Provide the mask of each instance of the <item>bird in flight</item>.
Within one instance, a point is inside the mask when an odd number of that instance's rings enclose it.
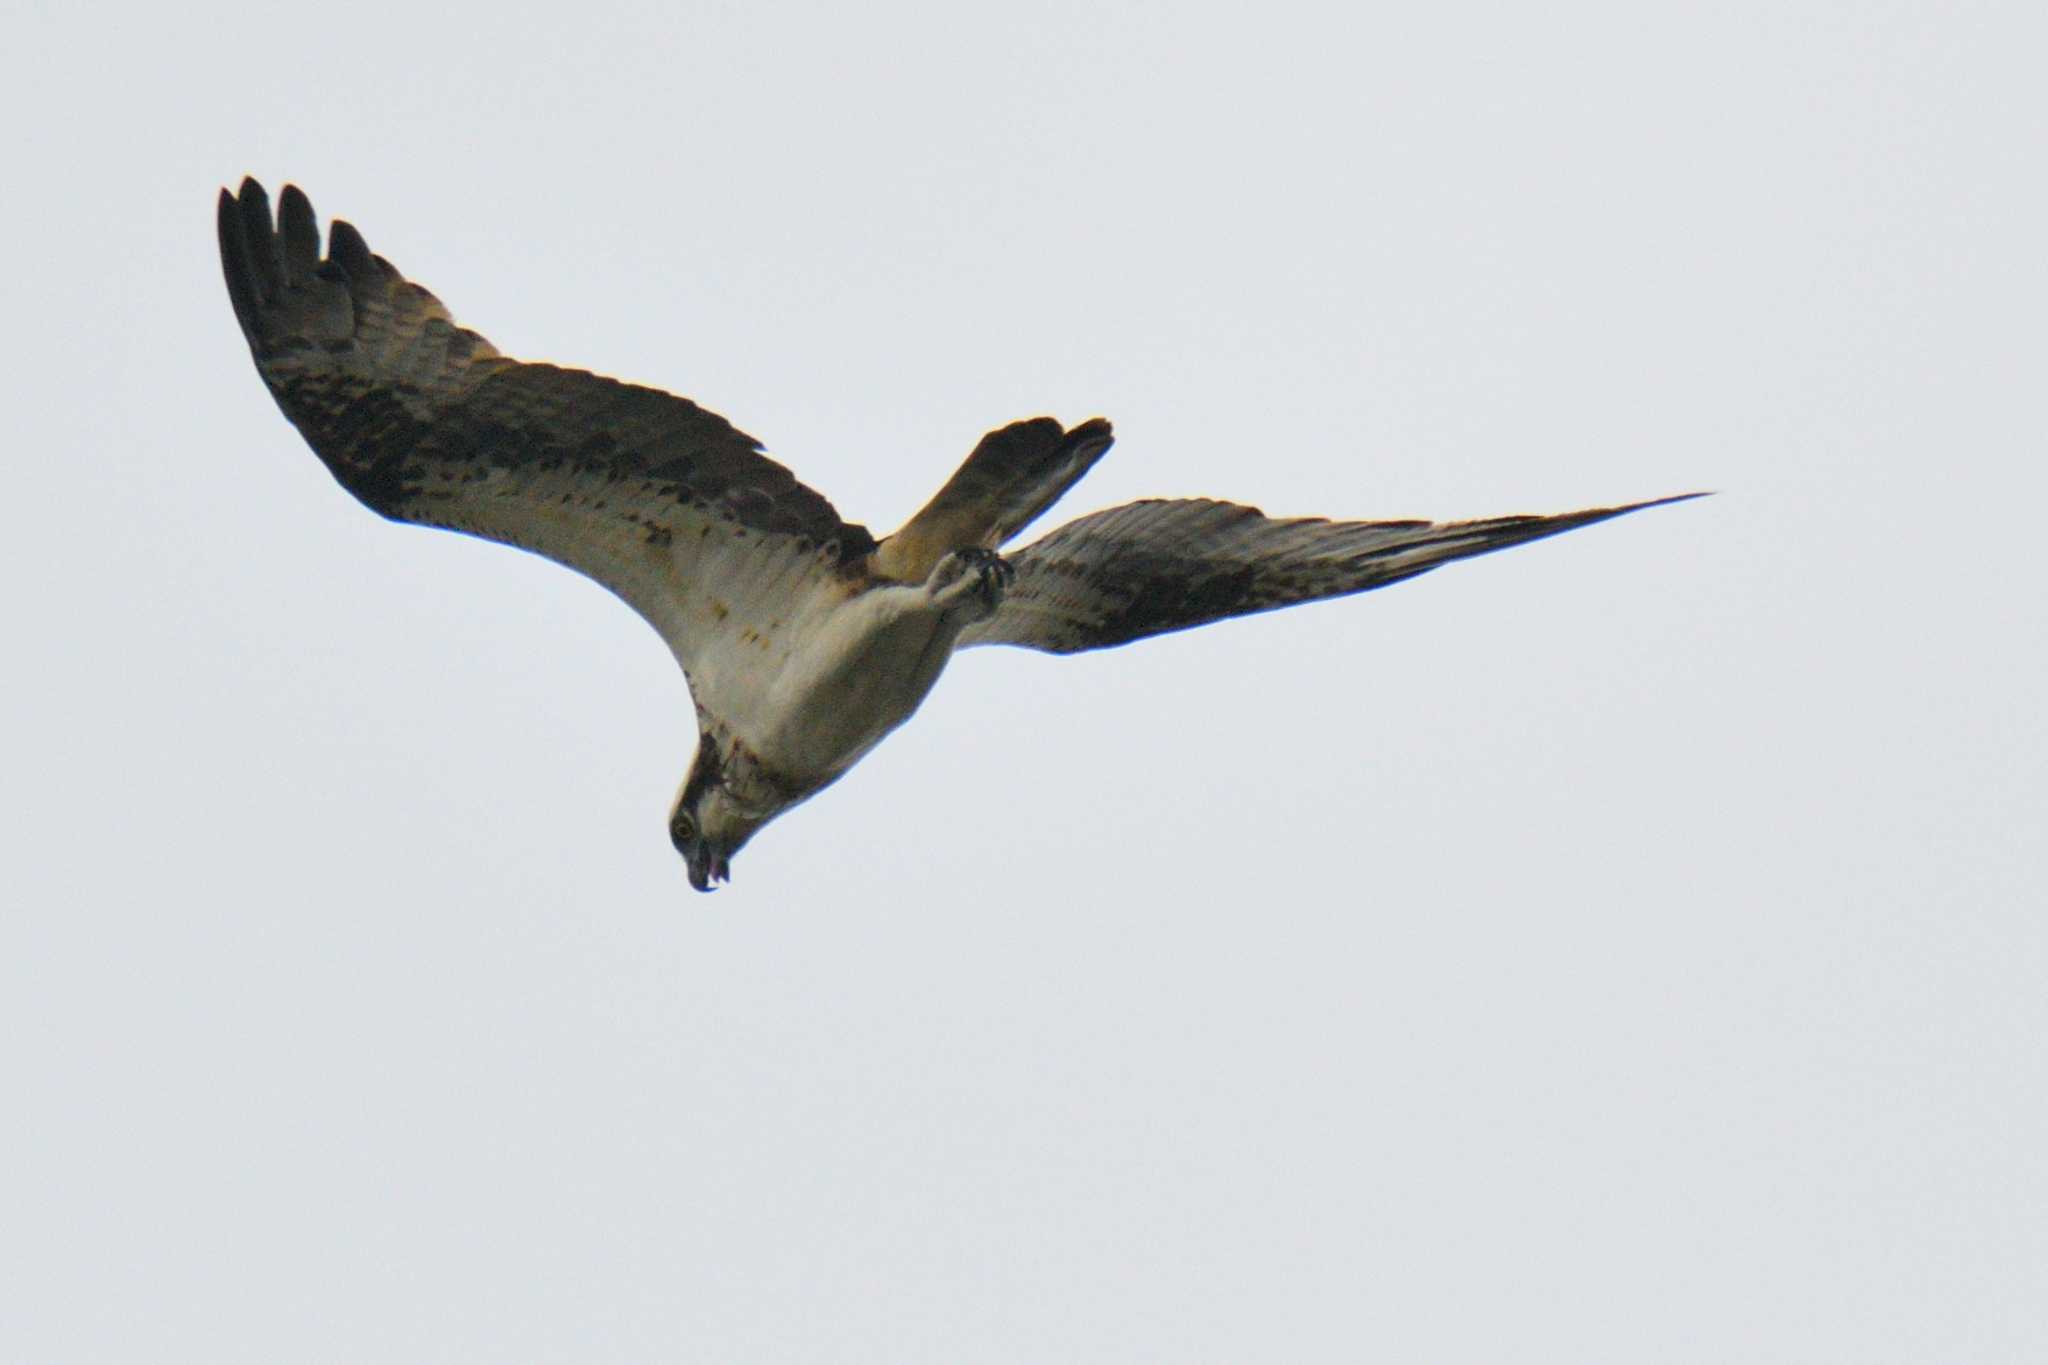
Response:
[[[733,857],[769,821],[833,783],[919,707],[956,649],[1004,643],[1058,654],[1100,649],[1219,620],[1384,587],[1442,565],[1695,495],[1559,514],[1455,522],[1270,519],[1255,508],[1209,499],[1143,500],[1079,517],[1017,552],[1001,550],[1075,484],[1112,445],[1110,423],[1032,418],[989,432],[925,507],[881,540],[765,455],[759,442],[687,399],[582,371],[511,359],[455,320],[430,292],[406,279],[346,221],[332,221],[325,244],[308,197],[287,185],[273,214],[265,188],[252,179],[218,198],[218,238],[229,297],[261,377],[284,413],[343,487],[378,515],[509,543],[571,567],[611,589],[657,630],[685,672],[700,738],[669,819],[669,835],[700,892],[728,879]]]

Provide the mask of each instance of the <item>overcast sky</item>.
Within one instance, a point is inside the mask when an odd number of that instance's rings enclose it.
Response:
[[[2044,26],[2037,4],[1565,4],[1534,6],[548,6],[50,7],[6,20],[8,434],[5,900],[0,920],[0,1359],[11,1361],[2015,1361],[2048,1359],[2048,908],[2043,536]],[[299,184],[504,350],[663,385],[731,417],[854,518],[885,532],[918,506],[987,428],[1037,413],[1115,419],[1119,446],[1045,523],[1142,495],[1223,495],[1289,515],[1472,517],[1722,491],[1362,596],[1067,660],[994,648],[960,657],[919,716],[848,778],[753,841],[716,897],[691,894],[663,823],[695,739],[686,690],[660,640],[599,587],[504,547],[380,522],[338,489],[262,391],[220,285],[212,198],[246,173]]]

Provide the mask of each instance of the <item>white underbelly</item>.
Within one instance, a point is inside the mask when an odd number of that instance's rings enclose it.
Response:
[[[919,708],[948,661],[961,623],[932,608],[920,588],[893,588],[871,591],[793,654],[772,682],[755,715],[754,733],[746,737],[769,768],[794,776],[828,780],[851,765]]]

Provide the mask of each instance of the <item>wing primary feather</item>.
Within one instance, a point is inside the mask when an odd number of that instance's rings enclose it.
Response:
[[[1221,620],[1390,586],[1450,562],[1541,539],[1630,513],[1705,495],[1696,493],[1552,516],[1514,516],[1464,522],[1336,522],[1319,518],[1271,519],[1252,507],[1208,500],[1144,500],[1083,517],[1009,558],[1018,574],[996,615],[962,633],[960,646],[1002,643],[1060,653],[1099,649]]]
[[[331,221],[329,233],[329,258],[354,280],[369,284],[376,276],[375,259],[362,236],[351,223],[338,218]]]
[[[306,195],[295,185],[286,185],[281,193],[278,206],[280,230],[287,283],[295,286],[311,280],[317,272],[320,261],[320,236],[314,211]]]
[[[243,184],[239,201],[249,261],[261,300],[266,303],[275,303],[281,294],[283,282],[280,255],[273,230],[268,196],[261,185],[248,178]]]
[[[217,231],[224,275],[232,306],[242,330],[253,342],[261,328],[260,300],[255,293],[255,281],[249,246],[238,201],[227,189],[221,189],[217,207]]]

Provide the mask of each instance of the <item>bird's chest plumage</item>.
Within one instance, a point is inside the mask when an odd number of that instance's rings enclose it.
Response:
[[[961,623],[934,605],[920,586],[882,586],[855,593],[800,615],[764,640],[765,647],[741,647],[728,662],[711,670],[716,680],[699,699],[769,768],[804,787],[821,785],[843,772],[918,709],[950,657]]]

